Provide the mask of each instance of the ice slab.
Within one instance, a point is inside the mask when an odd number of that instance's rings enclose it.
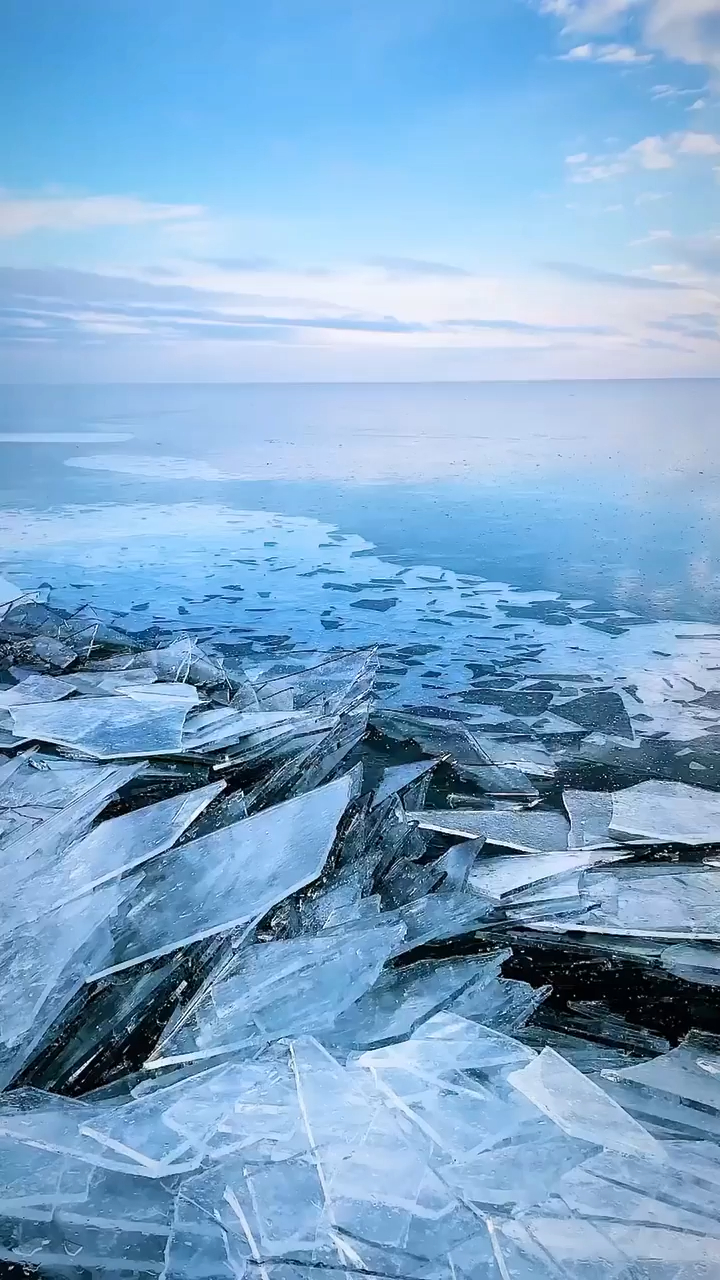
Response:
[[[84,1163],[61,1154],[44,1151],[21,1142],[14,1138],[2,1137],[0,1141],[0,1217],[12,1216],[22,1210],[46,1208],[48,1220],[59,1205],[79,1204],[87,1200],[92,1170]]]
[[[262,917],[270,908],[319,876],[334,842],[338,824],[355,790],[356,779],[352,772],[320,788],[193,841],[160,859],[147,870],[143,896],[137,906],[118,924],[114,962],[95,977],[123,970],[215,934],[238,929]]]
[[[373,795],[372,804],[373,808],[383,803],[394,795],[400,794],[414,783],[429,774],[437,765],[437,761],[426,761],[390,767],[384,770],[382,778]]]
[[[149,805],[98,825],[83,838],[63,852],[44,849],[27,859],[22,870],[22,892],[13,904],[12,920],[33,920],[111,880],[141,865],[169,849],[222,789],[224,783],[215,783],[195,791]]]
[[[482,733],[476,733],[473,738],[478,747],[487,758],[487,762],[499,767],[518,769],[530,777],[553,778],[557,771],[557,762],[541,741],[528,737],[504,737],[497,735]]]
[[[56,809],[49,809],[49,816],[33,825],[30,829],[12,833],[10,838],[0,844],[0,865],[9,877],[12,892],[9,896],[6,913],[0,921],[0,933],[13,927],[18,918],[23,919],[23,905],[26,883],[38,870],[57,861],[68,847],[86,833],[93,820],[99,815],[114,795],[140,772],[141,765],[107,766],[91,776],[88,786],[82,783],[68,803]]]
[[[472,986],[452,1002],[452,1013],[495,1029],[511,1034],[523,1027],[551,992],[551,987],[546,986],[535,988],[524,982],[499,978]],[[507,958],[508,953],[500,953],[501,959]]]
[[[210,977],[203,996],[193,1002],[187,1015],[160,1042],[147,1063],[152,1067],[208,1058],[233,1050],[252,1050],[278,1038],[327,1027],[373,985],[386,961],[400,947],[404,931],[402,924],[376,916],[376,923],[367,926],[350,924],[340,929],[328,929],[319,935],[252,946],[242,949],[214,980]]]
[[[694,1032],[688,1035],[678,1047],[661,1056],[625,1069],[607,1074],[607,1079],[645,1089],[672,1099],[679,1099],[681,1103],[720,1115],[720,1037]]]
[[[613,844],[609,831],[613,809],[613,798],[610,792],[589,792],[566,788],[563,792],[563,803],[570,820],[570,831],[568,837],[568,848],[573,849],[595,848]]]
[[[232,1065],[215,1067],[162,1088],[151,1091],[116,1107],[105,1107],[81,1122],[79,1132],[83,1137],[92,1139],[99,1147],[139,1167],[151,1176],[162,1177],[196,1168],[202,1162],[209,1139],[216,1131],[223,1116],[232,1110],[235,1100],[237,1071]]]
[[[95,1116],[100,1108],[87,1102],[29,1088],[22,1088],[0,1095],[0,1134],[3,1139],[11,1139],[47,1154],[52,1153],[70,1157],[87,1165],[134,1172],[137,1168],[133,1161],[122,1161],[106,1152],[92,1139],[81,1134],[81,1125]]]
[[[436,942],[469,933],[488,920],[494,913],[494,904],[487,899],[483,901],[478,894],[459,891],[428,895],[397,909],[397,916],[404,927],[404,935],[399,938],[393,954],[400,955],[432,942]]]
[[[610,833],[616,839],[647,839],[659,842],[674,842],[693,846],[720,842],[720,793],[680,783],[655,780],[645,782],[613,794]]]
[[[306,1037],[292,1042],[291,1054],[309,1146],[315,1158],[333,1239],[338,1231],[360,1240],[396,1248],[407,1245],[414,1218],[435,1222],[452,1211],[454,1199],[429,1167],[422,1151],[403,1132],[389,1108],[384,1105],[366,1073],[341,1067],[318,1043]]]
[[[435,863],[436,870],[443,872],[443,879],[440,883],[437,891],[441,893],[463,891],[467,888],[469,877],[478,855],[483,848],[485,842],[483,837],[473,840],[463,841],[447,850]]]
[[[64,969],[74,955],[134,888],[131,880],[122,885],[112,884],[104,885],[91,895],[58,908],[40,920],[22,924],[0,936],[0,1043],[10,1048],[17,1046],[41,1013],[44,1005],[50,999]]]
[[[510,810],[423,810],[410,812],[407,816],[423,829],[471,839],[481,837],[493,844],[526,853],[565,851],[568,846],[569,822],[559,811],[531,809],[526,811]]]
[[[59,809],[77,798],[102,776],[107,767],[91,762],[73,761],[46,755],[31,750],[8,761],[0,767],[0,805],[3,809],[30,806],[41,806],[47,809]]]
[[[719,1218],[720,1202],[717,1191],[701,1186],[691,1174],[671,1167],[672,1153],[664,1149],[665,1161],[658,1166],[651,1161],[635,1159],[612,1152],[604,1152],[565,1175],[558,1188],[559,1195],[572,1214],[592,1220],[601,1227],[604,1220],[664,1227],[672,1230],[716,1237],[720,1234]],[[698,1161],[698,1171],[705,1172],[704,1164]]]
[[[67,898],[86,892],[107,880],[133,869],[171,848],[206,808],[224,789],[225,783],[219,782],[140,808],[100,824],[67,851],[62,863],[63,891]]]
[[[422,750],[434,757],[450,756],[455,762],[471,765],[488,765],[494,762],[479,745],[478,740],[467,725],[458,720],[446,719],[439,717],[421,716],[410,712],[383,710],[374,720],[385,734],[401,741],[413,741]]]
[[[523,857],[511,856],[483,856],[476,863],[469,877],[469,887],[473,891],[498,901],[529,890],[560,883],[567,878],[597,864],[623,859],[628,855],[601,851],[587,852],[529,854]]]
[[[662,1147],[645,1128],[625,1112],[600,1088],[550,1048],[545,1048],[530,1064],[509,1076],[510,1083],[569,1136],[614,1151],[660,1161],[664,1159]]]
[[[582,917],[576,920],[556,921],[537,919],[532,928],[539,930],[584,934],[587,945],[595,945],[595,940],[617,939],[617,947],[633,941],[700,944],[720,942],[720,882],[717,870],[700,865],[622,863],[611,872],[597,868],[588,870],[584,875]]]
[[[522,800],[527,802],[539,800],[539,791],[522,770],[508,766],[502,767],[494,765],[486,766],[473,766],[457,765],[454,770],[463,781],[473,783],[480,791],[489,796]]]
[[[705,986],[720,987],[720,946],[706,946],[686,944],[678,944],[661,951],[661,962],[666,969],[677,977]]]
[[[8,709],[17,706],[29,704],[59,701],[73,692],[73,685],[59,678],[35,673],[26,676],[10,689],[1,689],[0,694],[0,707]]]
[[[372,989],[336,1020],[333,1027],[322,1034],[323,1042],[346,1052],[390,1044],[409,1036],[424,1022],[442,1009],[451,1008],[455,1000],[467,990],[495,975],[494,956],[438,962],[419,962],[403,968],[384,971]]]
[[[27,705],[10,709],[15,733],[21,736],[70,748],[100,759],[126,758],[179,753],[182,746],[182,731],[190,703],[175,697],[144,699],[122,695],[108,698],[73,698],[66,702]]]

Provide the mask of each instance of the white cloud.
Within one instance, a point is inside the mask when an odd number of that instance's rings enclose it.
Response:
[[[594,157],[569,157],[566,162],[572,166],[571,181],[580,184],[602,181],[621,176],[638,168],[648,171],[674,170],[680,158],[712,158],[720,155],[720,138],[713,134],[690,131],[678,131],[665,136],[655,135],[644,138],[617,155],[602,155]],[[638,202],[660,197],[650,195],[638,197]]]
[[[636,158],[641,167],[647,170],[659,170],[673,168],[675,164],[675,160],[668,147],[666,140],[659,136],[649,136],[632,145],[625,154],[629,158]]]
[[[715,156],[720,154],[720,140],[714,135],[708,133],[692,132],[687,132],[680,134],[671,135],[677,142],[678,151],[682,154],[709,156]]]
[[[660,51],[669,57],[695,64],[708,65],[720,70],[720,0],[540,0],[540,10],[561,20],[566,33],[609,33],[621,30],[631,14],[636,14],[640,21],[644,43],[648,48]]]
[[[0,237],[14,237],[40,230],[63,231],[84,231],[95,227],[134,226],[151,223],[171,223],[181,220],[190,220],[200,217],[204,211],[201,206],[153,203],[131,196],[84,196],[44,195],[29,197],[19,196],[0,191]]]
[[[653,0],[646,5],[645,38],[649,45],[660,49],[669,56],[679,58],[689,63],[706,64],[720,69],[720,0]]]
[[[639,53],[633,46],[609,43],[601,44],[588,43],[571,48],[568,52],[560,56],[560,60],[571,61],[592,61],[597,63],[622,65],[645,64],[652,61],[653,54],[647,53]]]
[[[572,61],[592,60],[594,48],[594,44],[584,44],[573,48],[565,54],[561,55],[561,60]]]
[[[541,12],[554,15],[562,20],[566,31],[576,31],[601,32],[614,29],[636,0],[541,0]]]

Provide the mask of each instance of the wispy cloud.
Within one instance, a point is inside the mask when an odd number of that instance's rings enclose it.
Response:
[[[672,237],[666,244],[666,249],[676,261],[694,270],[699,271],[708,276],[720,276],[720,234],[712,232],[704,235],[685,237]]]
[[[414,258],[381,256],[372,259],[372,265],[381,267],[394,276],[405,278],[414,277],[432,277],[447,278],[470,277],[473,273],[463,267],[447,263]]]
[[[496,331],[530,335],[555,334],[565,334],[595,336],[611,336],[617,334],[617,330],[611,327],[595,325],[560,325],[524,322],[516,320],[474,319],[462,319],[444,321],[446,326],[461,329]]]
[[[649,321],[648,327],[659,330],[677,334],[689,339],[697,339],[715,342],[720,342],[720,315],[708,312],[696,313],[674,313],[663,320]]]
[[[687,286],[676,281],[659,279],[647,276],[626,274],[604,270],[590,266],[568,262],[548,262],[544,265],[548,270],[561,275],[568,279],[585,283],[619,287],[636,291],[675,290],[685,289]]]
[[[133,196],[22,196],[0,191],[0,237],[16,237],[42,230],[65,232],[82,232],[93,228],[118,226],[131,227],[154,223],[169,223],[201,217],[205,213],[202,206],[147,202]]]
[[[587,43],[575,46],[563,54],[559,55],[560,60],[574,62],[592,62],[604,64],[614,64],[626,66],[650,63],[654,56],[650,53],[641,53],[632,46],[612,43]]]
[[[566,161],[572,183],[585,184],[612,179],[639,169],[650,171],[670,170],[675,168],[679,162],[687,159],[705,161],[717,159],[720,154],[720,138],[711,133],[687,130],[674,132],[664,136],[658,135],[647,136],[619,153],[591,156],[584,153],[567,156]]]
[[[648,48],[658,50],[669,57],[693,64],[702,64],[720,68],[720,0],[539,0],[540,11],[561,20],[565,33],[612,33],[622,31],[632,15],[640,24],[643,44]]]

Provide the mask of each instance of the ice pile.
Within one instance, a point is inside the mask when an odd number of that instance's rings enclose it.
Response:
[[[385,709],[372,700],[377,657],[371,649],[244,667],[212,640],[132,636],[88,609],[68,617],[2,583],[0,729],[6,755],[0,765],[0,860],[4,900],[0,934],[0,1261],[24,1264],[47,1276],[123,1274],[178,1280],[306,1280],[324,1273],[430,1280],[694,1280],[720,1273],[720,1049],[707,988],[720,985],[720,793],[670,777],[629,776],[587,749],[595,730],[584,693],[577,722],[548,709],[539,724],[483,733],[477,715],[433,707]]]

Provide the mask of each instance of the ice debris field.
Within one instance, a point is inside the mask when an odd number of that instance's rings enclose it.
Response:
[[[110,611],[57,609],[44,594],[1,582],[0,598],[0,1270],[53,1277],[157,1276],[167,1280],[338,1280],[359,1276],[428,1280],[710,1280],[720,1274],[720,649],[717,636],[689,625],[670,653],[653,644],[652,659],[621,673],[623,643],[593,667],[589,648],[566,646],[562,667],[533,670],[529,643],[471,667],[470,688],[402,704],[402,686],[376,677],[383,656],[372,646],[258,654],[253,645],[124,628]]]

